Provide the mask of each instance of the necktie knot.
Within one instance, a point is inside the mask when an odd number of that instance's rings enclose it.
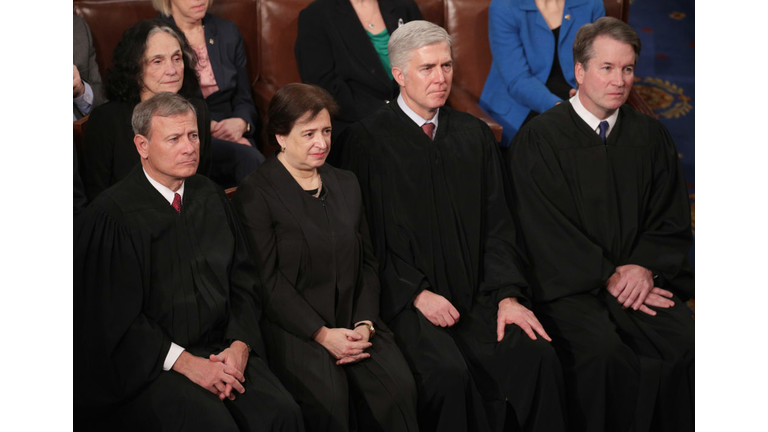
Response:
[[[609,123],[606,121],[601,121],[599,125],[599,136],[605,144],[607,136],[607,132],[609,128]]]
[[[172,205],[175,210],[180,213],[181,209],[181,198],[180,194],[176,193],[175,193]]]
[[[433,139],[433,134],[435,126],[435,124],[433,123],[426,123],[421,126],[422,129],[425,133],[430,139]]]

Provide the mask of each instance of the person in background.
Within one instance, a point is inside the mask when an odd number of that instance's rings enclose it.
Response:
[[[639,35],[626,23],[606,16],[578,30],[573,48],[574,72],[579,87],[576,96],[531,120],[513,139],[510,151],[509,173],[514,187],[513,201],[532,266],[533,309],[550,334],[564,369],[571,431],[694,431],[695,323],[683,301],[694,296],[694,280],[686,259],[693,241],[688,193],[675,145],[667,129],[656,119],[638,112],[625,103],[633,84],[635,67],[641,48]]]
[[[211,178],[225,187],[235,186],[263,161],[264,157],[258,149],[260,124],[251,93],[250,81],[246,65],[246,56],[241,33],[233,22],[208,13],[212,0],[152,0],[153,6],[165,20],[174,22],[182,31],[198,59],[196,69],[202,96],[206,102],[211,120],[211,133],[213,140]]]
[[[590,23],[605,15],[603,0],[492,0],[489,9],[489,40],[493,61],[478,104],[503,127],[501,146],[507,149],[512,138],[522,125],[535,116],[570,98],[575,92],[576,83],[573,72],[572,46],[576,32],[583,24]]]
[[[392,77],[387,48],[389,38],[393,31],[405,23],[421,19],[421,14],[414,0],[316,0],[299,13],[298,34],[295,46],[295,54],[300,76],[304,83],[315,84],[327,90],[341,107],[339,113],[333,120],[333,138],[337,138],[346,126],[363,118],[397,97],[398,87]]]
[[[199,160],[200,139],[195,105],[176,93],[160,92],[138,104],[131,118],[135,147],[141,162],[122,180],[101,194],[76,221],[74,247],[74,371],[75,429],[122,431],[304,431],[299,407],[265,364],[259,323],[261,308],[256,293],[262,284],[248,254],[247,240],[230,202],[223,190],[209,179],[195,174]]]
[[[73,15],[73,120],[79,119],[89,114],[93,108],[105,102],[101,78],[98,68],[90,30],[85,20],[77,15]]]
[[[546,331],[531,310],[530,294],[524,274],[525,255],[517,241],[516,226],[506,200],[508,189],[497,143],[489,127],[476,117],[444,106],[450,94],[454,67],[450,37],[443,28],[426,21],[411,21],[394,32],[389,43],[393,75],[400,86],[398,99],[345,130],[340,139],[343,143],[340,166],[358,175],[380,273],[382,318],[393,331],[413,373],[419,393],[419,418],[421,431],[500,431],[516,422],[521,431],[565,431],[565,406],[561,367]]]
[[[418,431],[415,384],[407,364],[396,344],[392,333],[379,318],[379,280],[358,183],[354,174],[324,164],[331,146],[331,116],[338,108],[328,92],[317,86],[293,83],[280,88],[269,103],[267,131],[269,138],[282,149],[242,182],[232,200],[253,246],[253,256],[266,283],[263,295],[266,316],[263,323],[271,367],[300,404],[307,429],[313,431],[343,432],[351,430],[350,403],[355,407],[357,431]]]
[[[198,119],[200,142],[200,155],[198,172],[207,176],[211,169],[211,148],[210,119],[204,102],[194,97],[199,91],[195,68],[197,59],[180,30],[172,23],[157,19],[139,21],[124,32],[113,53],[112,64],[106,75],[106,91],[110,101],[94,109],[90,115],[83,139],[83,180],[88,198],[92,201],[100,193],[126,176],[141,161],[134,145],[130,121],[135,106],[140,102],[148,99],[158,92],[166,91],[179,94],[189,99],[196,109]]]

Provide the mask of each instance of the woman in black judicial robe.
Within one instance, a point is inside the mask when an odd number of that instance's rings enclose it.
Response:
[[[194,96],[200,91],[196,72],[197,57],[175,24],[156,19],[139,21],[124,32],[113,53],[112,61],[113,65],[108,71],[106,77],[106,91],[109,102],[93,109],[88,120],[83,140],[83,183],[90,202],[103,191],[127,176],[140,161],[133,139],[134,135],[131,124],[133,109],[138,103],[161,91],[177,93],[188,99],[196,107],[200,142],[200,162],[197,173],[208,176],[212,166],[210,119],[205,103]],[[174,37],[177,45],[172,47],[182,54],[178,57],[168,56],[156,59],[160,64],[155,67],[159,74],[150,69],[146,56],[164,52],[163,43],[174,43],[162,36]]]
[[[281,151],[269,159],[240,185],[233,200],[253,246],[253,256],[265,280],[262,298],[266,311],[263,327],[271,367],[301,407],[308,431],[347,431],[356,420],[360,430],[417,431],[415,383],[406,362],[395,343],[392,334],[379,320],[379,282],[357,179],[353,174],[324,164],[330,146],[331,114],[337,109],[332,97],[320,87],[298,83],[285,86],[276,93],[269,106],[268,137],[280,145]],[[356,415],[350,415],[351,400]]]

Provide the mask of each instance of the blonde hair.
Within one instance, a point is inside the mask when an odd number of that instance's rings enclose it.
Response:
[[[171,16],[171,0],[151,0],[151,2],[155,10],[156,10],[162,14],[167,17]],[[208,0],[207,8],[210,8],[214,0]]]

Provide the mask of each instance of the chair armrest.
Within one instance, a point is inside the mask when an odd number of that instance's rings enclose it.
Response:
[[[74,144],[79,154],[81,153],[83,137],[87,121],[88,121],[89,115],[86,115],[80,119],[73,121],[73,138]]]
[[[453,109],[471,114],[485,122],[491,129],[497,142],[501,141],[503,128],[484,111],[477,103],[477,99],[462,88],[454,85],[449,96],[448,103]]]

